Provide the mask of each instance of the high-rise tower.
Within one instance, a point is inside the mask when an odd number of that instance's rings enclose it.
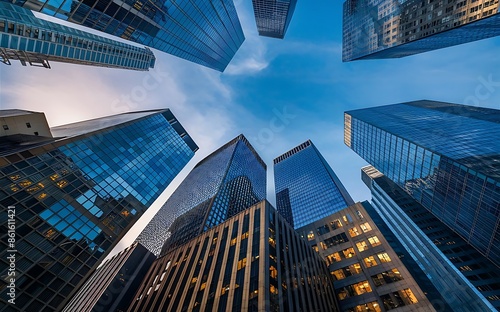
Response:
[[[198,0],[133,1],[105,0],[71,0],[55,1],[33,0],[6,0],[17,5],[40,12],[138,43],[220,71],[224,70],[244,40],[244,35],[233,2],[229,0],[216,0],[212,1]]]
[[[259,35],[274,38],[283,39],[290,23],[294,12],[297,0],[252,0],[257,28],[259,33]]]
[[[43,114],[17,110],[0,111],[0,120],[2,127],[0,150],[0,206],[4,220],[15,227],[9,239],[4,231],[1,240],[0,275],[0,289],[10,292],[10,279],[14,278],[15,305],[7,302],[5,294],[0,297],[0,311],[15,311],[32,312],[60,310],[71,295],[84,282],[111,250],[193,156],[198,148],[169,109],[126,113],[57,127],[49,129]],[[9,255],[15,259],[15,275],[9,274]]]
[[[346,0],[343,7],[343,61],[350,61],[364,59],[398,58],[406,56],[474,41],[500,35],[500,25],[499,2],[486,0],[456,0],[440,1],[400,0]]]
[[[266,195],[266,165],[243,135],[240,135],[221,147],[198,163],[138,237],[138,241],[155,254],[159,254],[163,246],[162,254],[174,247],[182,244],[211,228],[223,222],[237,213],[264,199]]]
[[[409,194],[497,266],[500,262],[500,233],[498,229],[500,218],[500,170],[498,164],[500,160],[500,110],[430,101],[418,101],[413,102],[349,111],[345,113],[345,144]]]
[[[30,10],[4,2],[0,2],[0,60],[4,63],[10,65],[10,60],[18,60],[24,65],[28,64],[35,66],[50,68],[49,61],[105,67],[139,70],[147,70],[154,67],[155,58],[152,52],[147,48],[142,48],[116,41],[35,17]]]
[[[354,203],[350,196],[327,162],[319,152],[312,142],[308,140],[293,149],[274,159],[274,173],[276,193],[276,202],[278,211],[293,227],[298,228],[329,215]]]

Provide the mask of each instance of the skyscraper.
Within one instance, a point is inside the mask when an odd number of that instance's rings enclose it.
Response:
[[[437,1],[403,0],[345,0],[343,8],[343,61],[366,59],[397,58],[474,41],[500,35],[499,1],[479,0],[472,1],[462,0]]]
[[[2,62],[9,65],[11,60],[18,60],[24,65],[28,64],[35,66],[50,68],[49,61],[125,69],[144,70],[154,67],[155,58],[152,52],[147,48],[141,48],[54,23],[35,17],[31,11],[5,2],[0,2],[0,57]]]
[[[293,149],[274,159],[274,173],[276,193],[276,200],[278,212],[294,227],[298,228],[322,218],[331,214],[354,203],[350,196],[327,162],[319,152],[312,142],[308,140]]]
[[[342,311],[363,311],[382,312],[404,307],[401,311],[451,311],[446,305],[437,304],[435,309],[426,295],[432,294],[432,289],[422,289],[383,235],[367,211],[371,204],[367,202],[355,204],[337,211],[326,217],[319,219],[296,230],[325,261],[334,280],[333,284],[338,302]],[[438,296],[437,300],[443,300]]]
[[[38,0],[7,0],[17,5],[53,16],[148,46],[219,71],[223,71],[245,39],[241,27],[233,2],[229,0],[216,0],[208,2],[203,0],[132,1],[123,2],[115,0],[83,0],[73,1],[67,0],[58,2]]]
[[[290,23],[294,12],[297,0],[252,0],[257,28],[259,33],[259,35],[269,37],[283,39]]]
[[[498,267],[489,261],[462,238],[417,202],[408,194],[372,166],[362,167],[362,178],[372,192],[372,204],[369,212],[373,219],[378,215],[377,224],[379,228],[388,228],[383,233],[386,237],[391,236],[402,245],[404,257],[400,257],[402,261],[412,259],[416,264],[407,267],[413,268],[417,267],[422,270],[421,276],[427,276],[434,286],[441,294],[442,300],[452,307],[453,311],[479,312],[500,310],[500,276],[498,272]]]
[[[52,128],[49,132],[46,121],[41,121],[40,114],[17,110],[0,111],[3,133],[2,142],[6,142],[0,154],[0,204],[3,218],[7,217],[7,206],[13,212],[11,220],[15,227],[15,243],[9,244],[5,231],[1,240],[0,277],[0,290],[7,291],[11,277],[15,279],[15,305],[7,302],[4,294],[0,299],[0,311],[21,311],[26,312],[53,311],[61,309],[74,290],[84,283],[90,274],[193,156],[198,148],[169,109],[164,109],[120,114]],[[9,260],[7,256],[15,255],[15,276],[9,275]]]
[[[369,163],[402,188],[417,201],[496,265],[500,262],[500,233],[498,229],[500,205],[500,172],[498,164],[500,160],[500,110],[430,101],[417,101],[345,112],[345,144],[356,152]]]
[[[264,199],[266,195],[266,165],[243,135],[239,135],[199,162],[180,185],[139,236],[137,240],[155,254],[159,254],[163,246],[162,254],[175,246],[179,246],[254,204]]]
[[[276,211],[267,201],[261,201],[191,240],[156,260],[135,296],[128,312],[189,311],[308,311],[334,312],[338,311],[329,273],[323,261]]]

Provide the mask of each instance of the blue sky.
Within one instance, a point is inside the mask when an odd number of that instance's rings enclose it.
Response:
[[[246,39],[224,74],[220,73],[157,51],[156,68],[149,72],[139,72],[53,63],[51,70],[23,67],[18,63],[0,67],[0,108],[19,108],[45,112],[51,126],[73,122],[128,111],[169,107],[200,146],[199,152],[128,236],[121,248],[130,243],[194,165],[215,149],[240,133],[245,134],[271,169],[272,159],[308,139],[312,140],[340,178],[355,201],[369,200],[370,195],[360,178],[360,168],[367,164],[343,144],[343,112],[347,110],[424,99],[475,105],[500,109],[500,38],[489,39],[399,59],[359,61],[347,63],[341,63],[342,21],[342,1],[299,1],[290,26],[284,40],[258,37],[250,0],[235,0]],[[268,171],[268,196],[272,200],[272,171]],[[144,81],[159,82],[146,91]],[[495,82],[487,86],[487,80]]]

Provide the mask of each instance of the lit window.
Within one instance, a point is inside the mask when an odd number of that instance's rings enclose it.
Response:
[[[382,253],[377,255],[380,261],[383,262],[391,262],[391,260],[387,253]]]
[[[365,233],[372,230],[372,229],[368,222],[364,223],[360,225],[361,230]]]
[[[356,243],[356,245],[357,249],[361,252],[367,250],[369,248],[367,243],[364,241],[363,241]]]
[[[121,215],[125,216],[123,217],[128,217],[130,214],[131,213],[127,210],[123,210],[121,213]]]
[[[307,235],[308,242],[309,241],[314,240],[315,236],[313,232],[314,231],[310,231]]]
[[[350,228],[349,231],[350,236],[353,237],[357,236],[361,234],[357,228],[358,227],[352,227],[354,228]]]
[[[407,288],[409,289],[404,289],[400,291],[399,292],[401,296],[404,300],[406,304],[414,304],[418,302],[417,298],[415,296],[411,290],[411,289]]]
[[[15,181],[19,179],[20,178],[22,177],[18,174],[14,175],[13,175],[9,177],[12,181]]]
[[[335,280],[341,280],[345,278],[346,278],[346,277],[343,270],[341,269],[337,269],[339,270],[332,271],[331,273]]]
[[[26,179],[24,180],[19,182],[18,186],[19,184],[19,186],[24,188],[25,187],[32,185],[33,182],[30,181]]]
[[[369,237],[368,240],[370,243],[372,247],[380,245],[382,243],[379,240],[377,236],[371,236],[373,237]]]
[[[337,219],[335,220],[330,223],[331,228],[334,230],[342,227],[342,224],[340,220],[341,219]]]
[[[278,274],[277,270],[274,266],[270,266],[270,277],[274,279],[277,279]]]
[[[326,259],[329,266],[331,263],[341,261],[340,253],[336,252],[331,254],[327,256],[326,255]]]
[[[350,258],[354,256],[355,254],[354,248],[350,247],[352,248],[348,248],[342,251],[344,255],[345,258]]]
[[[373,256],[370,256],[363,259],[363,260],[367,268],[368,267],[372,267],[378,265],[378,264]]]

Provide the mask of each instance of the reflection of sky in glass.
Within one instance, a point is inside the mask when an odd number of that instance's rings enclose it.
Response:
[[[77,240],[84,238],[89,242],[95,239],[102,230],[92,222],[85,216],[63,199],[52,205],[51,208],[44,211],[40,214],[40,217],[47,221],[49,224],[69,238]]]

